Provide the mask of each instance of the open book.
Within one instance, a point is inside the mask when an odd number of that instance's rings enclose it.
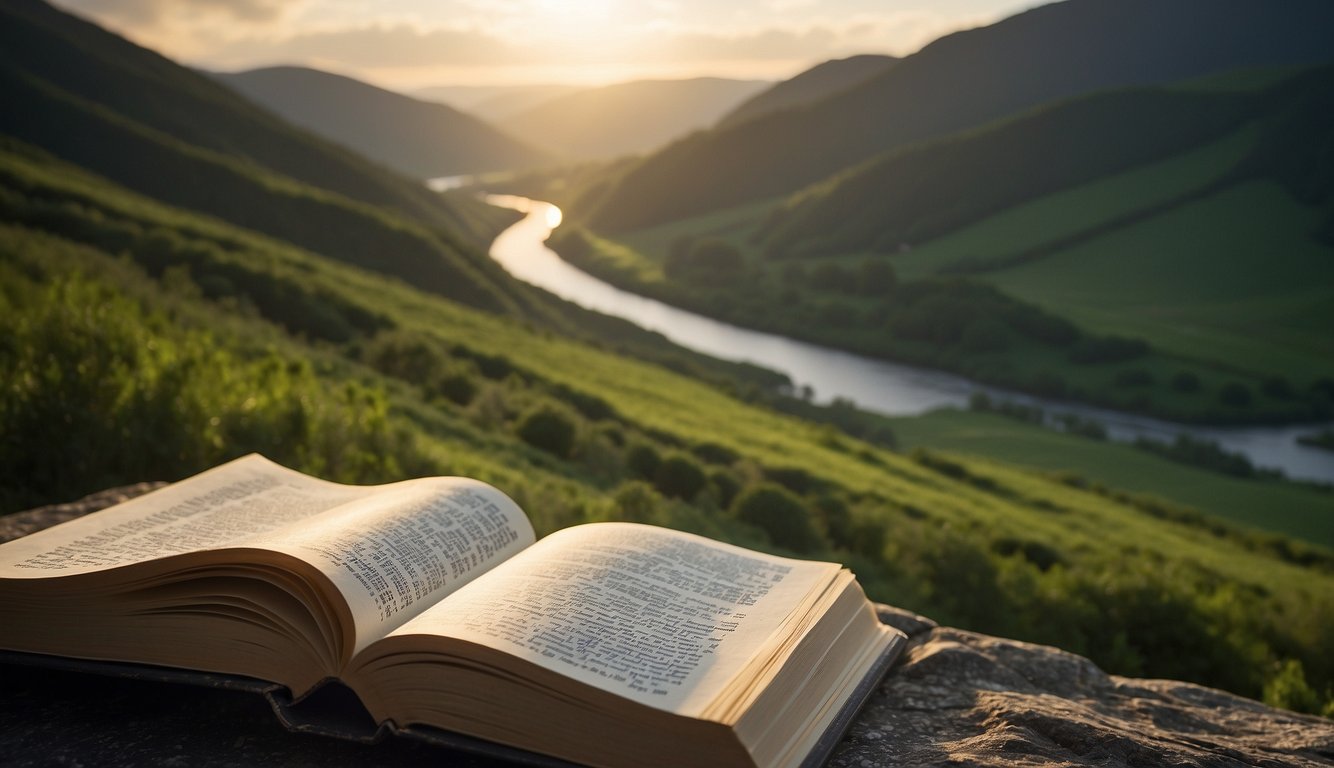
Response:
[[[524,513],[498,489],[466,478],[428,478],[375,487],[346,486],[312,478],[251,455],[112,508],[0,545],[0,649],[256,677],[286,686],[298,699],[333,678],[352,688],[376,722],[428,726],[589,765],[802,765],[857,690],[902,640],[901,634],[881,624],[851,573],[837,564],[785,559],[658,527],[621,523],[590,524],[562,530],[538,541]]]

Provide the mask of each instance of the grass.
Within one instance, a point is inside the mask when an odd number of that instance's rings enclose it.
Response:
[[[894,264],[904,278],[925,277],[942,273],[963,260],[982,256],[998,256],[1025,251],[1094,228],[1135,211],[1166,202],[1218,180],[1253,149],[1258,133],[1249,127],[1193,151],[1027,202],[932,240],[894,258]]]
[[[1274,182],[1251,182],[1036,261],[986,276],[1004,290],[1069,317],[1093,330],[1149,338],[1156,346],[1183,356],[1216,359],[1250,370],[1284,372],[1293,377],[1310,378],[1329,374],[1334,350],[1334,250],[1317,243],[1308,235],[1320,221],[1319,213],[1298,203]]]
[[[1001,415],[944,409],[924,416],[892,419],[892,428],[904,448],[920,447],[978,456],[1046,472],[1071,472],[1107,486],[1141,494],[1149,494],[1198,509],[1243,526],[1286,534],[1334,549],[1334,493],[1281,482],[1232,478],[1174,463],[1125,444],[1087,439],[1028,424]]]

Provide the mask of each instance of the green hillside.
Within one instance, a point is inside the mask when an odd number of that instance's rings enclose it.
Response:
[[[1068,434],[1000,415],[947,409],[920,416],[894,418],[889,423],[904,450],[920,448],[986,457],[999,462],[1046,472],[1069,481],[1151,496],[1175,504],[1208,511],[1212,515],[1242,526],[1278,532],[1334,548],[1334,493],[1290,483],[1222,476],[1215,472],[1170,462],[1131,445]]]
[[[778,83],[746,100],[717,122],[719,126],[732,126],[780,110],[796,108],[815,103],[864,82],[888,69],[898,59],[892,56],[865,54],[823,62],[787,80]]]
[[[5,510],[67,498],[99,487],[151,477],[172,479],[252,449],[329,478],[369,482],[427,473],[472,474],[499,485],[531,513],[540,532],[593,519],[654,521],[754,546],[851,562],[873,595],[962,626],[1062,645],[1123,673],[1183,677],[1284,703],[1286,692],[1270,680],[1280,659],[1296,659],[1316,692],[1334,681],[1323,643],[1334,616],[1334,553],[1239,530],[1166,503],[1069,484],[1000,464],[941,453],[897,454],[821,426],[746,404],[714,386],[467,308],[372,273],[326,260],[286,243],[141,197],[12,141],[0,153],[0,332],[0,486]]]
[[[271,67],[243,72],[214,74],[215,78],[292,123],[349,148],[408,177],[417,179],[527,168],[550,160],[546,154],[465,113],[443,104],[422,101],[342,76],[303,67]]]
[[[1328,167],[1334,126],[1334,69],[1327,67],[1254,77],[1249,73],[1181,86],[1115,90],[1058,102],[977,129],[891,151],[779,202],[764,201],[609,237],[569,229],[552,240],[562,256],[616,284],[729,321],[862,353],[942,368],[1011,388],[1182,420],[1238,423],[1326,418],[1331,412],[1334,301],[1334,172]]]
[[[598,199],[586,210],[570,211],[603,232],[630,231],[792,192],[891,149],[969,129],[1054,100],[1110,88],[1171,82],[1244,68],[1280,67],[1329,61],[1329,35],[1334,26],[1334,6],[1315,0],[1276,4],[1253,0],[1185,0],[1168,4],[1149,0],[1071,0],[1037,7],[983,28],[952,34],[934,42],[861,85],[809,106],[695,135],[650,156],[618,182],[615,193]]]
[[[5,133],[30,136],[32,142],[58,153],[79,151],[80,136],[36,122],[47,117],[41,110],[17,108],[32,90],[135,122],[137,126],[191,146],[269,169],[279,174],[353,200],[397,210],[432,225],[458,226],[458,218],[420,185],[395,176],[345,150],[300,131],[210,79],[39,0],[13,0],[0,6],[0,65],[6,73],[3,86],[6,104],[15,106],[2,112]],[[94,136],[84,151],[91,156],[100,152]]]
[[[993,213],[1050,193],[1180,153],[1228,134],[1257,113],[1261,96],[1220,92],[1185,92],[1160,88],[1105,92],[1041,108],[1014,119],[891,152],[801,192],[775,214],[761,236],[774,257],[835,255],[862,251],[891,253],[923,243]]]
[[[504,222],[481,204],[465,198],[449,201],[283,123],[220,85],[66,14],[27,1],[5,7],[1,36],[7,41],[0,56],[0,90],[10,108],[0,112],[0,130],[152,197],[287,240],[328,256],[414,281],[417,285],[494,311],[519,312],[529,298],[480,249]]]

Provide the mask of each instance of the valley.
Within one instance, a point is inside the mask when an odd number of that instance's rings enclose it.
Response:
[[[542,148],[523,137],[488,159],[465,135],[497,140],[491,127],[361,81],[338,82],[325,120],[303,121],[42,0],[12,0],[0,12],[0,163],[0,512],[16,511],[131,482],[178,479],[253,450],[318,477],[363,484],[459,473],[494,483],[529,512],[540,536],[578,523],[617,520],[664,525],[771,552],[848,563],[871,596],[964,628],[1057,646],[1088,656],[1112,673],[1189,680],[1310,712],[1334,714],[1334,662],[1326,651],[1334,616],[1334,491],[1274,477],[1196,442],[1174,443],[1164,418],[1192,422],[1193,434],[1280,434],[1279,422],[1318,435],[1334,413],[1331,301],[1328,4],[1297,2],[1286,8],[1229,0],[1212,37],[1195,34],[1203,2],[1067,0],[944,37],[912,54],[851,59],[770,87],[748,78],[702,123],[644,144]],[[381,111],[441,133],[398,161],[326,129]],[[561,207],[527,204],[537,218],[480,201],[467,188],[434,193],[421,182],[472,163],[510,172],[485,184]],[[1109,433],[1139,422],[1165,442],[1140,449],[1103,438],[1082,418],[1107,416]],[[647,308],[631,322],[570,286],[582,279],[585,290]],[[1071,411],[1067,433],[1041,427],[1022,393],[1041,396],[1053,419]],[[515,277],[536,255],[559,276],[535,286]],[[1284,444],[1328,470],[1334,455],[1286,437]],[[570,266],[643,296],[615,292]]]

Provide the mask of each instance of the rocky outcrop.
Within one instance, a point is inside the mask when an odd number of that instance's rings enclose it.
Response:
[[[890,766],[1188,766],[1228,768],[1243,766],[1334,766],[1334,721],[1280,710],[1221,691],[1178,681],[1123,678],[1106,674],[1088,659],[1053,648],[936,626],[928,620],[894,609],[883,609],[881,618],[910,634],[913,643],[854,724],[829,765],[855,768]]]
[[[164,482],[145,482],[101,491],[72,502],[52,505],[26,511],[0,516],[0,543],[109,507],[153,490],[167,484]]]
[[[882,619],[911,635],[911,646],[865,707],[829,763],[840,768],[886,768],[893,766],[1179,766],[1231,768],[1239,766],[1334,766],[1334,721],[1279,710],[1224,692],[1178,681],[1130,679],[1106,674],[1088,659],[1053,648],[948,628],[901,609],[880,606]],[[0,752],[16,764],[132,764],[166,755],[190,765],[323,765],[331,758],[344,765],[407,765],[441,757],[425,745],[390,743],[367,748],[282,732],[267,713],[256,711],[253,695],[198,689],[164,691],[161,685],[85,679],[76,675],[23,671],[7,676],[0,699]],[[1,542],[151,490],[153,483],[100,493],[72,504],[53,506],[0,518]],[[491,766],[491,761],[451,756],[451,765]]]

